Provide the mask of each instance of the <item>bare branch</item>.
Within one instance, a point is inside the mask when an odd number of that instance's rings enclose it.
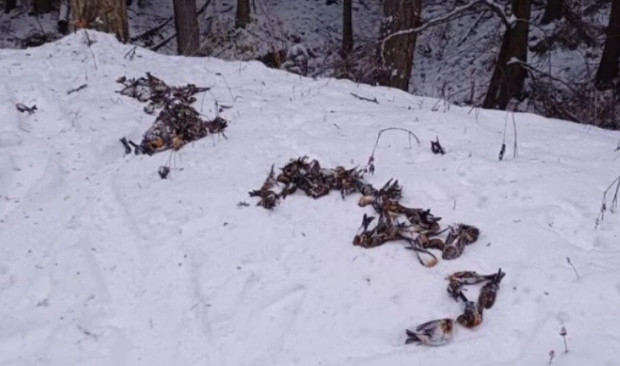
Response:
[[[507,28],[511,28],[512,24],[515,20],[508,17],[503,10],[501,6],[497,4],[494,0],[473,0],[471,3],[458,7],[442,16],[432,19],[418,27],[398,31],[391,34],[384,38],[381,43],[380,52],[381,59],[383,59],[385,44],[389,40],[399,36],[402,36],[421,32],[431,27],[451,20],[459,14],[480,4],[487,6],[490,10],[500,17],[501,20]]]
[[[508,62],[507,65],[514,64],[518,64],[522,66],[528,70],[529,71],[534,71],[538,73],[548,77],[550,79],[558,82],[562,84],[567,87],[571,91],[576,93],[577,92],[573,87],[562,80],[555,77],[554,77],[548,73],[537,69],[528,63],[527,63],[515,58],[511,58]]]

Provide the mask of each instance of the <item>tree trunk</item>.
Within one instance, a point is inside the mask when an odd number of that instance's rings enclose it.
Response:
[[[611,12],[610,13],[609,24],[607,30],[607,35],[601,60],[596,75],[596,84],[599,89],[606,89],[610,87],[613,79],[617,77],[619,69],[618,64],[620,56],[620,0],[612,0]]]
[[[52,9],[52,1],[50,0],[33,0],[33,9],[35,14],[42,14],[50,12]]]
[[[511,98],[517,97],[522,93],[526,72],[525,68],[518,63],[510,63],[511,60],[515,59],[521,62],[527,63],[527,53],[530,13],[531,9],[530,0],[512,0],[512,10],[513,14],[517,19],[510,29],[507,29],[504,35],[493,75],[483,104],[483,108],[493,108],[506,109]]]
[[[76,28],[92,28],[103,32],[114,33],[121,42],[127,42],[129,38],[127,15],[125,0],[71,0],[71,10]]]
[[[353,38],[352,15],[352,0],[344,0],[343,5],[343,30],[342,51],[343,55],[346,55],[352,51],[353,47]]]
[[[547,0],[547,2],[543,16],[541,20],[541,24],[545,25],[550,23],[555,20],[560,20],[563,15],[564,0]]]
[[[393,37],[385,42],[381,42],[379,49],[379,66],[377,72],[377,82],[381,85],[395,87],[407,91],[409,87],[409,83],[411,76],[413,63],[413,59],[417,36],[416,32],[410,34]],[[420,25],[420,15],[422,7],[421,0],[384,0],[383,15],[384,16],[380,30],[380,39],[382,40],[392,33],[402,30],[413,28]]]
[[[4,8],[5,13],[9,13],[12,10],[16,8],[16,0],[5,0],[5,10]]]
[[[61,0],[59,8],[57,23],[57,27],[59,32],[63,34],[67,34],[68,32],[69,20],[69,0]]]
[[[245,28],[250,22],[250,0],[237,0],[237,5],[235,21],[235,28]]]
[[[177,34],[177,50],[179,55],[195,55],[199,49],[199,31],[197,17],[196,0],[173,0],[174,6],[174,14],[175,26]]]

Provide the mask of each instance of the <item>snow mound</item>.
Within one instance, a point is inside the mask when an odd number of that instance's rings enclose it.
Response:
[[[506,157],[501,163],[497,158],[507,115],[500,112],[463,109],[398,91],[327,79],[314,80],[266,68],[260,64],[165,56],[119,44],[113,37],[91,31],[88,38],[80,32],[39,48],[26,50],[0,50],[0,304],[0,364],[9,365],[407,365],[416,364],[529,365],[546,363],[550,349],[556,351],[555,365],[615,364],[618,359],[620,318],[620,214],[608,214],[596,231],[594,225],[604,188],[618,175],[618,133],[516,113],[519,158],[512,158],[512,129],[508,127]],[[309,154],[327,166],[366,164],[379,129],[398,126],[414,131],[423,143],[409,146],[406,134],[384,133],[375,156],[376,173],[368,179],[378,187],[394,176],[404,185],[404,205],[432,209],[444,224],[464,222],[479,226],[482,236],[456,261],[441,261],[432,269],[423,268],[404,246],[392,243],[366,251],[350,244],[364,212],[353,197],[343,200],[336,193],[318,200],[294,194],[271,212],[256,206],[246,193],[261,186],[272,163],[282,167],[290,158]],[[205,117],[214,118],[218,105],[232,106],[220,114],[230,122],[226,139],[217,136],[195,141],[173,154],[125,155],[120,136],[138,140],[154,120],[138,101],[119,95],[118,76],[139,77],[148,71],[172,85],[193,84],[213,87],[193,104]],[[500,267],[507,273],[495,304],[477,330],[458,329],[453,342],[442,348],[404,346],[404,329],[429,320],[458,315],[462,308],[447,296],[445,276],[459,269],[493,273]],[[429,142],[438,137],[448,154],[432,155]],[[170,179],[158,179],[158,166],[171,164]],[[15,103],[38,106],[34,114],[17,112]],[[560,327],[567,327],[569,352],[564,355]],[[378,104],[356,98],[350,94],[377,99]],[[578,279],[567,261],[568,256],[579,273]],[[85,89],[67,94],[85,83]]]

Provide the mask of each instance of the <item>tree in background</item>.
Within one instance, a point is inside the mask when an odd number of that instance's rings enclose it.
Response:
[[[71,0],[71,9],[73,16],[73,20],[76,28],[92,28],[103,32],[114,33],[121,42],[127,42],[129,38],[127,15],[125,0]]]
[[[352,14],[352,0],[343,0],[343,27],[342,50],[342,54],[345,55],[349,54],[353,49],[353,37]]]
[[[5,10],[4,8],[5,13],[8,13],[15,8],[16,8],[16,0],[5,0]]]
[[[519,96],[522,92],[526,75],[526,71],[523,64],[527,62],[528,38],[531,7],[530,0],[512,0],[512,14],[517,18],[505,32],[490,84],[483,104],[483,108],[493,108],[506,109],[511,98]]]
[[[383,19],[380,30],[379,61],[377,73],[377,82],[381,85],[395,87],[407,91],[408,89],[412,71],[414,53],[417,37],[417,32],[411,32],[401,35],[394,35],[395,32],[411,29],[419,26],[422,7],[421,0],[384,0],[383,13]]]
[[[177,41],[177,52],[181,55],[196,55],[199,49],[199,30],[197,18],[196,0],[173,0],[174,12],[174,17]]]
[[[541,20],[541,24],[545,25],[550,23],[555,20],[560,20],[563,16],[564,0],[547,0],[547,2],[542,19]]]
[[[237,5],[235,21],[235,28],[245,28],[250,22],[250,0],[237,0]]]
[[[33,0],[33,10],[35,14],[42,14],[50,12],[52,9],[52,1],[50,0]]]
[[[602,56],[596,75],[596,84],[599,89],[606,89],[610,87],[614,78],[618,77],[618,64],[620,56],[620,0],[612,0],[612,3],[606,39]]]

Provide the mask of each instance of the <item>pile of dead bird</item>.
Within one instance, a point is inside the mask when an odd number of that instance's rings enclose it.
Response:
[[[116,81],[125,87],[118,93],[137,99],[148,104],[143,109],[148,114],[154,114],[156,110],[161,110],[153,125],[146,131],[140,144],[124,138],[120,140],[125,147],[127,153],[131,153],[133,146],[135,154],[152,154],[170,149],[178,150],[186,144],[211,134],[222,133],[228,125],[227,121],[220,117],[207,121],[203,120],[198,112],[190,105],[196,101],[195,95],[210,90],[210,87],[198,87],[192,83],[181,87],[170,87],[162,80],[147,72],[145,77],[134,79],[129,79],[123,76]]]
[[[447,278],[449,282],[447,289],[449,295],[456,301],[462,301],[464,306],[463,313],[456,318],[456,323],[468,329],[473,329],[480,325],[483,319],[483,311],[490,308],[494,305],[499,289],[499,285],[505,274],[500,268],[496,274],[482,275],[474,271],[463,271],[454,273]],[[453,337],[455,320],[448,318],[443,318],[424,323],[416,327],[415,330],[405,330],[407,337],[405,344],[413,343],[431,346],[440,346],[449,342]],[[484,283],[480,291],[477,301],[471,301],[464,295],[463,288],[466,285],[474,285]]]
[[[367,169],[337,167],[333,168],[325,168],[316,160],[301,157],[292,160],[281,169],[278,175],[272,165],[270,172],[260,189],[249,192],[249,196],[259,198],[257,205],[271,210],[284,199],[293,194],[298,190],[315,199],[328,195],[332,191],[338,191],[343,199],[354,193],[362,194],[357,204],[361,207],[369,206],[374,209],[376,216],[363,215],[361,226],[352,241],[354,245],[366,248],[373,248],[392,241],[398,241],[406,244],[406,248],[412,250],[421,264],[426,267],[432,267],[438,263],[438,257],[430,251],[439,250],[443,259],[452,260],[460,257],[467,246],[477,241],[480,233],[479,229],[472,225],[458,224],[442,229],[439,224],[441,218],[435,216],[427,209],[407,207],[400,203],[402,196],[402,189],[397,180],[390,180],[379,189],[374,187],[364,179]],[[505,274],[500,270],[496,275],[480,275],[472,271],[458,272],[448,277],[449,281],[448,292],[453,299],[464,302],[464,312],[455,321],[468,329],[481,325],[483,310],[493,306],[500,282]],[[451,339],[454,320],[446,318],[436,320],[422,324],[413,331],[407,330],[407,343],[416,343],[430,345],[443,345]],[[463,292],[463,286],[478,284],[486,281],[477,302],[470,301]],[[445,233],[445,239],[440,238]]]
[[[406,248],[413,251],[422,265],[430,268],[438,263],[438,258],[429,249],[441,251],[443,259],[450,260],[460,257],[463,253],[466,246],[476,242],[480,231],[474,226],[462,224],[454,225],[442,230],[439,224],[441,218],[433,215],[429,209],[411,208],[402,205],[399,201],[402,197],[402,188],[397,181],[390,180],[379,190],[364,180],[365,170],[356,168],[349,169],[339,166],[332,169],[322,167],[317,160],[309,160],[306,156],[291,161],[281,169],[281,173],[276,176],[273,166],[262,187],[249,193],[251,197],[260,197],[258,205],[268,209],[274,208],[280,200],[299,190],[316,199],[324,196],[333,191],[339,191],[343,198],[353,193],[361,193],[358,205],[362,207],[372,206],[377,216],[363,216],[362,223],[353,240],[353,244],[365,248],[372,248],[393,241],[401,241],[407,244]],[[447,231],[445,240],[438,237]]]

